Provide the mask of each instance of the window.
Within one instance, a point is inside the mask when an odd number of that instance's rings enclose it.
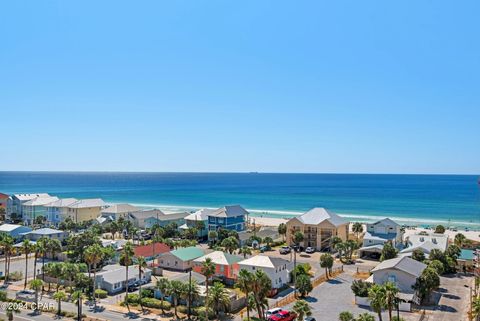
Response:
[[[388,281],[393,283],[396,284],[396,276],[394,275],[389,275],[388,277]]]

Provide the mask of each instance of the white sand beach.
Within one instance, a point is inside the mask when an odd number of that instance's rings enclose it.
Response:
[[[255,225],[270,226],[277,226],[288,221],[288,219],[281,218],[259,217],[250,217],[251,222],[255,221]],[[448,239],[453,240],[456,234],[461,233],[465,235],[469,239],[475,241],[480,242],[480,231],[461,231],[463,230],[456,231],[446,230],[445,233],[450,238]],[[422,231],[433,232],[433,229],[427,229],[418,227],[416,228],[410,228],[405,230],[405,236],[406,236],[418,233]],[[366,228],[364,224],[364,231]]]

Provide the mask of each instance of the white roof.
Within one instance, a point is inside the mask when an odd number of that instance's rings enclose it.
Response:
[[[406,239],[408,247],[401,252],[408,252],[410,248],[412,252],[416,248],[424,248],[426,249],[431,248],[431,249],[435,248],[444,251],[447,249],[448,243],[448,236],[444,234],[436,233],[431,233],[426,235],[420,234],[415,234],[409,235]]]
[[[48,235],[55,234],[64,233],[64,231],[50,228],[39,228],[41,229],[34,230],[30,232],[24,234],[46,235]]]
[[[40,197],[47,197],[51,196],[47,193],[31,193],[29,194],[14,194],[13,196],[18,199],[22,201],[26,201],[34,199]]]
[[[316,225],[320,224],[325,221],[329,222],[333,225],[337,227],[349,223],[337,214],[328,210],[324,208],[313,208],[304,214],[295,218],[299,220],[299,221],[305,224],[312,225]]]
[[[257,255],[239,262],[238,264],[241,265],[245,265],[259,267],[269,268],[273,268],[287,264],[290,264],[290,262],[282,258],[275,258],[263,255]]]
[[[0,225],[0,232],[11,232],[18,228],[22,227],[22,225],[12,224],[4,224]]]
[[[135,212],[140,210],[140,209],[132,205],[128,204],[116,204],[111,206],[110,206],[105,209],[102,210],[102,213],[109,214],[127,213],[131,212]]]
[[[192,213],[185,217],[185,220],[198,221],[204,221],[208,219],[208,215],[210,215],[214,213],[216,211],[213,209],[201,209],[197,211],[193,213]]]
[[[47,197],[38,197],[34,199],[32,199],[28,201],[23,204],[25,206],[40,206],[48,204],[56,201],[60,199],[57,197],[45,196]]]
[[[64,199],[59,199],[50,203],[45,204],[46,207],[67,207],[78,201],[77,199],[73,198],[62,198]]]
[[[233,205],[231,206],[226,206],[218,209],[208,214],[208,216],[221,217],[234,217],[247,215],[249,214],[244,208],[239,205]]]
[[[372,224],[375,225],[380,224],[387,225],[400,226],[400,225],[391,219],[389,218],[385,218],[383,219],[378,221]]]
[[[380,271],[387,269],[396,269],[412,275],[418,278],[422,274],[423,270],[428,266],[423,263],[414,260],[406,256],[399,257],[392,259],[386,260],[382,262],[373,269],[372,268],[372,272]]]
[[[87,208],[98,207],[102,207],[106,205],[104,201],[102,199],[96,198],[98,199],[84,199],[80,200],[73,204],[67,207],[72,208]]]

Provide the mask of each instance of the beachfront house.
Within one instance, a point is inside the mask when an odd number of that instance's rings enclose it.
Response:
[[[103,209],[101,212],[101,217],[108,218],[112,220],[117,220],[120,218],[127,218],[128,215],[132,213],[140,211],[140,209],[139,208],[129,204],[115,204]]]
[[[389,218],[385,218],[374,223],[366,223],[366,231],[363,238],[363,242],[362,246],[359,250],[359,256],[367,256],[376,258],[380,257],[380,255],[383,249],[383,245],[388,242],[389,242],[394,246],[398,248],[403,245],[403,232],[400,225]]]
[[[245,209],[239,205],[235,205],[231,206],[226,206],[218,209],[211,213],[207,214],[208,218],[208,231],[215,231],[221,228],[228,230],[233,230],[239,232],[245,230],[246,226],[246,217],[249,213]]]
[[[293,236],[298,231],[302,232],[304,236],[304,241],[300,243],[301,246],[308,247],[312,247],[320,251],[330,250],[331,246],[330,242],[333,236],[337,236],[344,241],[348,239],[348,232],[349,222],[344,219],[337,214],[324,208],[313,208],[304,214],[291,219],[286,223],[287,229],[287,242],[293,245]]]
[[[101,199],[97,198],[98,199],[83,199],[76,202],[68,206],[65,214],[61,220],[65,220],[68,216],[73,222],[78,223],[86,221],[94,220],[100,215],[101,211],[105,206],[105,202]]]
[[[273,257],[262,255],[257,255],[241,261],[238,264],[239,271],[244,269],[250,272],[254,273],[258,270],[263,270],[268,276],[272,282],[272,289],[277,289],[281,288],[290,281],[290,273],[293,269],[293,262],[286,260],[282,258]]]
[[[194,260],[205,255],[205,251],[203,249],[193,246],[195,247],[190,247],[182,248],[164,253],[160,255],[157,260],[158,265],[157,266],[164,269],[170,270],[183,271],[187,271],[193,269],[193,260]]]
[[[41,218],[47,221],[48,216],[45,205],[59,200],[59,197],[45,196],[43,197],[38,197],[23,203],[22,206],[22,211],[23,219],[26,224],[30,225],[34,223],[36,219]]]
[[[15,194],[10,197],[7,202],[7,218],[12,219],[23,219],[23,207],[22,209],[23,204],[27,202],[40,197],[43,198],[50,197],[50,195],[46,193],[33,193],[29,194]]]
[[[198,237],[203,238],[207,237],[208,231],[208,215],[216,211],[213,209],[202,209],[190,214],[184,218],[185,224],[179,226],[179,230],[186,230],[190,228],[197,228],[198,232]]]
[[[109,293],[109,295],[113,295],[123,291],[126,289],[126,284],[125,280],[126,274],[126,267],[116,264],[111,265],[106,265],[101,271],[97,272],[96,277],[96,284],[97,288],[103,289]],[[134,286],[135,283],[140,280],[144,283],[149,283],[151,280],[151,270],[147,268],[143,269],[142,277],[140,279],[138,266],[134,265],[130,265],[128,271],[128,281],[129,287]]]
[[[193,271],[200,273],[202,272],[202,267],[207,258],[210,258],[215,266],[215,272],[214,277],[218,278],[224,281],[229,284],[233,284],[235,278],[238,270],[238,262],[242,261],[243,257],[232,255],[228,253],[221,251],[214,251],[198,258],[193,261]]]
[[[67,215],[68,210],[71,205],[75,204],[78,200],[74,198],[62,198],[64,199],[59,199],[44,205],[46,212],[48,222],[56,225],[62,221]]]
[[[26,226],[14,224],[2,224],[0,227],[0,234],[3,235],[8,235],[12,237],[15,241],[18,241],[23,238],[23,234],[27,233],[33,230],[32,229],[31,227]]]
[[[414,234],[410,235],[405,238],[404,249],[400,251],[400,256],[411,256],[415,249],[420,249],[424,253],[427,258],[433,249],[437,249],[443,251],[447,250],[448,244],[448,236],[444,234],[436,233],[428,233],[424,232],[422,233]]]
[[[157,209],[151,210],[146,210],[129,213],[127,217],[136,227],[144,229],[146,228],[150,228],[155,225],[164,226],[171,223],[176,223],[177,227],[183,225],[185,222],[184,218],[190,214],[186,212],[180,213],[167,214]]]

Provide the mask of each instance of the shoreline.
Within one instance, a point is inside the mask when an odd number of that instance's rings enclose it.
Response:
[[[473,222],[450,220],[434,219],[410,217],[401,217],[393,215],[383,214],[374,215],[370,214],[359,214],[343,213],[334,211],[340,216],[351,222],[372,223],[384,218],[389,218],[402,225],[415,226],[418,228],[423,228],[434,227],[437,225],[442,225],[447,228],[456,228],[460,231],[466,228],[474,232],[480,232],[480,222]],[[266,220],[268,223],[268,219],[284,221],[305,213],[300,211],[255,209],[248,208],[245,210],[249,211],[251,218],[255,218],[257,222]],[[212,209],[216,209],[216,207],[212,207],[181,205],[153,204],[134,203],[129,204],[146,209],[156,208],[168,213],[172,213],[180,211],[195,211],[202,208]]]

